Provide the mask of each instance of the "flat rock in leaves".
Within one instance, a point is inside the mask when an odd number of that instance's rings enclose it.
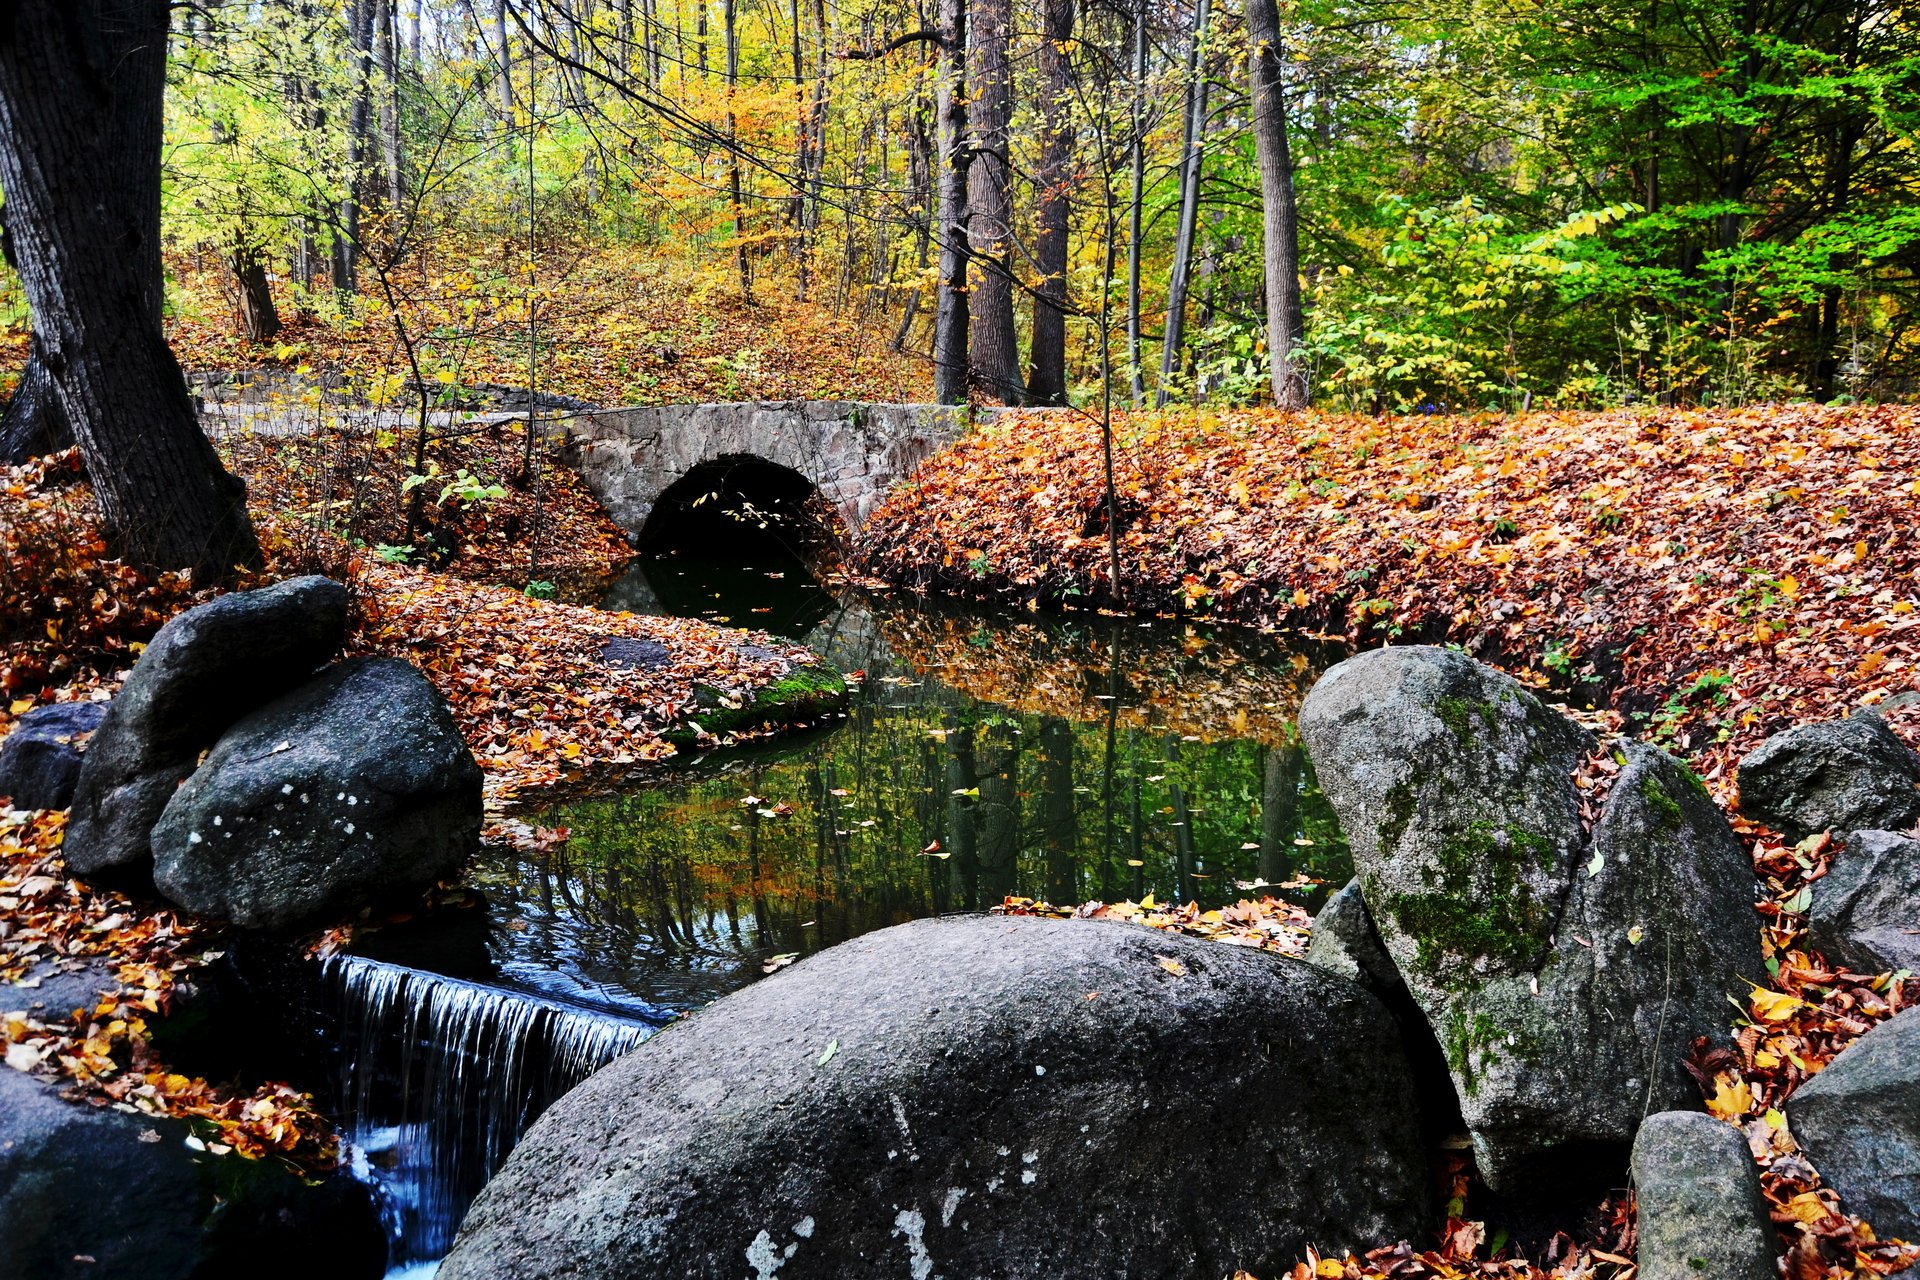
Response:
[[[1727,998],[1743,999],[1750,979],[1764,978],[1754,909],[1756,886],[1748,857],[1697,779],[1671,756],[1635,742],[1610,747],[1623,761],[1608,802],[1589,835],[1572,775],[1599,743],[1511,678],[1452,650],[1411,645],[1363,653],[1330,669],[1302,705],[1300,732],[1351,845],[1363,894],[1382,941],[1441,1045],[1485,1179],[1498,1190],[1525,1189],[1538,1162],[1568,1148],[1625,1151],[1647,1106],[1678,1109],[1698,1099],[1681,1061],[1694,1036],[1727,1036]]]
[[[108,709],[105,703],[80,702],[56,704],[34,708],[21,717],[0,744],[0,797],[10,797],[15,808],[24,809],[57,809],[69,806],[80,770],[85,737],[97,730]]]
[[[1880,716],[1868,710],[1843,719],[1804,725],[1775,735],[1739,762],[1737,775],[1741,812],[1797,841],[1826,830],[1841,836],[1856,830],[1896,831],[1913,826],[1920,818],[1920,756],[1901,742]]]
[[[1754,1161],[1740,1130],[1700,1112],[1674,1111],[1649,1116],[1634,1142],[1631,1165],[1638,1206],[1638,1278],[1649,1280],[1776,1280],[1778,1245]]]
[[[1046,1276],[1056,1280],[1282,1274],[1309,1243],[1331,1253],[1411,1237],[1427,1226],[1427,1168],[1398,1037],[1386,1009],[1360,988],[1298,961],[1102,921],[967,917],[917,921],[847,941],[672,1025],[574,1090],[543,1116],[473,1205],[441,1280],[757,1275],[803,1280],[866,1276]]]
[[[1809,924],[1810,943],[1832,963],[1854,973],[1873,974],[1902,969],[1920,971],[1920,839],[1883,831],[1856,831],[1847,837],[1844,848],[1833,856],[1827,874],[1812,885]]]
[[[347,626],[349,598],[344,585],[311,575],[261,589],[226,595],[179,615],[160,630],[133,669],[88,748],[78,777],[62,851],[71,870],[80,875],[143,864],[150,854],[149,833],[177,787],[193,770],[197,756],[241,716],[301,683],[341,647]]]
[[[441,695],[416,668],[395,659],[351,659],[243,718],[224,734],[198,771],[174,793],[152,835],[155,885],[180,906],[251,928],[277,928],[339,915],[418,891],[456,870],[477,846],[482,819],[482,775]]]
[[[1920,1241],[1920,1009],[1909,1009],[1876,1027],[1847,1047],[1825,1070],[1801,1086],[1787,1102],[1790,1132],[1828,1184],[1838,1191],[1847,1210],[1869,1222],[1879,1237]]]
[[[66,1102],[51,1084],[12,1070],[0,1069],[0,1276],[58,1280],[230,1280],[270,1275],[279,1280],[373,1280],[385,1271],[386,1235],[367,1189],[342,1176],[312,1188],[277,1162],[216,1155],[187,1146],[191,1131],[186,1122]]]

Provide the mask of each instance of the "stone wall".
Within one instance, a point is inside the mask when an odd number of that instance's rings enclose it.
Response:
[[[878,504],[887,489],[935,451],[959,437],[972,416],[967,409],[955,406],[824,401],[784,401],[653,406],[589,412],[556,421],[553,429],[566,435],[566,459],[584,475],[596,496],[628,534],[638,535],[664,490],[698,464],[729,456],[747,455],[790,468],[813,482],[838,511],[848,533],[857,530]]]

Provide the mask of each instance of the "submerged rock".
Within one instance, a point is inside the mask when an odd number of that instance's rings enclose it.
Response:
[[[34,708],[21,717],[0,744],[0,798],[10,798],[14,807],[22,809],[61,809],[70,805],[84,752],[84,739],[98,728],[108,709],[105,703],[79,702],[54,704]]]
[[[1920,970],[1920,840],[1884,831],[1859,831],[1848,835],[1844,848],[1834,855],[1827,874],[1813,884],[1809,917],[1810,941],[1830,962],[1857,973],[1879,973],[1899,969]]]
[[[401,660],[352,659],[242,719],[220,739],[202,767],[173,796],[153,832],[155,886],[178,905],[250,928],[284,928],[418,892],[458,868],[478,846],[482,815],[482,776],[443,698],[419,671]]]
[[[1901,742],[1880,716],[1867,710],[1846,719],[1805,725],[1774,735],[1740,762],[1737,773],[1741,812],[1797,841],[1826,830],[1841,836],[1856,830],[1897,831],[1914,825],[1920,816],[1920,756]]]
[[[367,1189],[339,1176],[313,1188],[276,1162],[215,1155],[188,1147],[191,1129],[182,1121],[64,1102],[51,1084],[0,1068],[0,1276],[99,1280],[233,1280],[270,1274],[278,1280],[372,1280],[385,1270],[387,1240]]]
[[[1638,1277],[1649,1280],[1776,1280],[1778,1245],[1755,1165],[1741,1131],[1700,1112],[1676,1111],[1652,1115],[1643,1124],[1633,1146],[1631,1167],[1638,1205]]]
[[[241,716],[304,681],[342,645],[347,624],[349,597],[344,585],[312,575],[259,590],[229,594],[179,615],[160,630],[134,667],[87,750],[78,777],[62,851],[70,869],[80,875],[144,864],[150,853],[149,834],[179,783],[192,773],[199,754]]]
[[[1750,861],[1699,781],[1678,762],[1651,747],[1627,742],[1613,748],[1621,763],[1609,800],[1589,835],[1571,775],[1600,744],[1511,678],[1449,649],[1413,645],[1363,653],[1330,669],[1303,704],[1299,729],[1349,840],[1365,899],[1380,937],[1441,1044],[1485,1180],[1499,1191],[1524,1189],[1538,1160],[1564,1148],[1612,1148],[1622,1161],[1646,1107],[1681,1108],[1698,1098],[1681,1062],[1694,1037],[1727,1038],[1726,1000],[1763,976]]]
[[[1903,1012],[1876,1027],[1847,1047],[1826,1069],[1798,1088],[1785,1107],[1793,1137],[1821,1174],[1824,1181],[1838,1191],[1847,1210],[1867,1220],[1880,1238],[1920,1239],[1920,1007]]]
[[[1106,922],[967,917],[904,924],[836,946],[669,1027],[568,1094],[537,1123],[469,1212],[441,1280],[755,1275],[798,1280],[856,1275],[1077,1277],[1279,1274],[1311,1243],[1328,1252],[1411,1237],[1425,1226],[1429,1181],[1407,1071],[1389,1014],[1364,990],[1297,961]]]

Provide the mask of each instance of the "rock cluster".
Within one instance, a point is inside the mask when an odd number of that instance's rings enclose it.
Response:
[[[1363,653],[1330,669],[1302,705],[1300,731],[1353,850],[1361,901],[1390,959],[1441,1046],[1484,1178],[1497,1189],[1519,1189],[1561,1152],[1613,1148],[1622,1162],[1646,1110],[1697,1106],[1698,1090],[1682,1068],[1686,1047],[1698,1036],[1727,1039],[1727,1003],[1763,977],[1751,862],[1702,786],[1682,764],[1653,747],[1627,740],[1605,745],[1514,680],[1455,651],[1414,645]],[[1574,775],[1605,751],[1612,790],[1589,823]]]
[[[482,777],[443,700],[417,668],[391,659],[358,659],[326,666],[345,640],[349,603],[346,588],[325,578],[307,577],[218,598],[168,622],[145,650],[80,758],[63,854],[76,875],[152,876],[155,887],[181,907],[259,929],[307,924],[419,890],[455,870],[479,842]]]

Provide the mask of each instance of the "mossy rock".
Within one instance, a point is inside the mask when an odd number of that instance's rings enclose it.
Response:
[[[1525,1187],[1567,1149],[1625,1151],[1644,1108],[1686,1106],[1698,1098],[1680,1063],[1694,1036],[1727,1037],[1728,997],[1742,998],[1747,980],[1762,977],[1751,864],[1699,780],[1671,756],[1635,742],[1612,747],[1622,764],[1607,805],[1589,834],[1572,774],[1601,747],[1595,738],[1507,676],[1452,650],[1410,645],[1360,655],[1331,669],[1304,701],[1300,732],[1351,845],[1363,896],[1388,953],[1438,1040],[1485,1177],[1498,1188]]]
[[[695,746],[704,740],[758,729],[797,726],[843,710],[849,693],[845,679],[837,670],[822,663],[792,667],[785,676],[759,688],[746,698],[734,698],[706,685],[696,688],[696,709],[661,736],[682,749]]]

